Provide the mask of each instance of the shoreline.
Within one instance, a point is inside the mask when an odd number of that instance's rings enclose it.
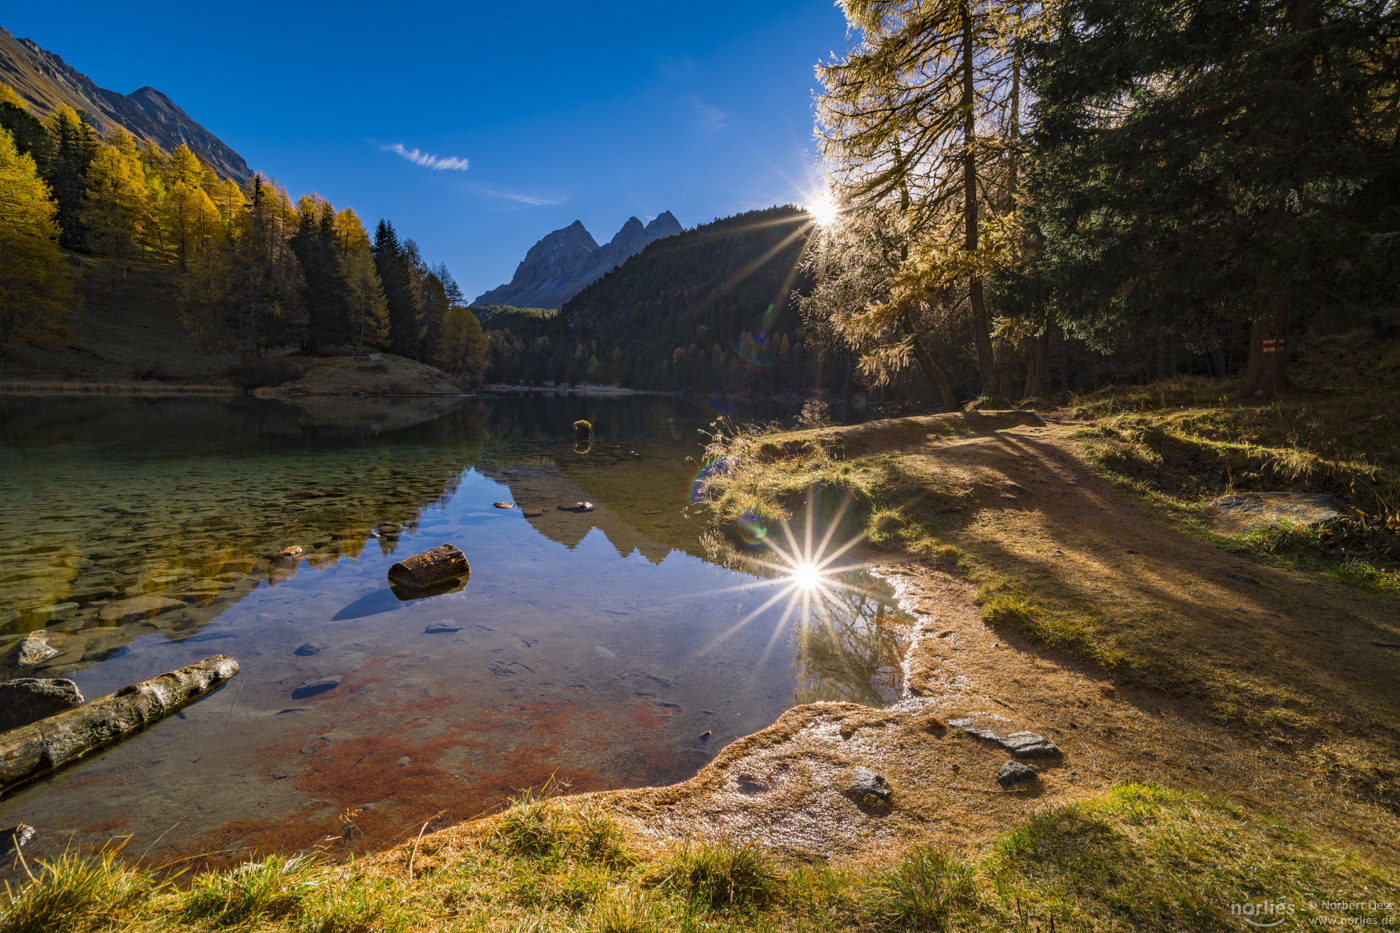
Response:
[[[679,397],[685,393],[650,390],[641,390],[609,385],[583,384],[572,386],[536,386],[497,384],[488,384],[478,387],[477,395],[510,394],[558,394],[600,397],[652,396]]]

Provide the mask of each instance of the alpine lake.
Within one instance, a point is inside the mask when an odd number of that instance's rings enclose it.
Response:
[[[29,860],[108,843],[160,864],[217,863],[304,849],[362,853],[498,809],[512,796],[553,779],[573,792],[674,783],[692,776],[730,741],[766,727],[793,705],[829,699],[883,705],[900,699],[908,620],[883,584],[857,570],[841,575],[842,586],[806,592],[776,571],[766,578],[737,570],[694,493],[707,428],[717,413],[703,401],[647,396],[616,398],[536,395],[478,398],[261,400],[252,398],[0,396],[0,677],[69,677],[89,700],[216,654],[235,657],[242,670],[225,686],[119,744],[0,799],[0,828],[25,822],[38,830],[23,852]],[[393,562],[444,543],[459,546],[472,566],[465,586],[427,598],[402,600],[386,583]],[[58,654],[32,667],[17,665],[17,642],[42,628]],[[594,425],[592,447],[576,450],[572,423],[581,418]]]

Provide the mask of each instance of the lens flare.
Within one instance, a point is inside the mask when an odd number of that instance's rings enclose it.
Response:
[[[805,208],[813,223],[822,227],[830,226],[836,221],[840,212],[839,207],[827,194],[821,194],[813,199]]]
[[[753,513],[746,513],[738,519],[737,526],[739,534],[743,543],[749,546],[757,546],[765,543],[769,530],[765,521],[759,516]]]

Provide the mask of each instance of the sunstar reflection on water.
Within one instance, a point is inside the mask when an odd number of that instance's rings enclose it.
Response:
[[[787,602],[769,641],[769,650],[792,622],[803,633],[816,624],[828,624],[819,609],[830,603],[843,592],[859,593],[863,590],[841,578],[861,568],[859,563],[836,563],[864,538],[863,532],[840,544],[832,544],[844,506],[818,541],[814,511],[810,502],[800,540],[789,523],[783,522],[780,527],[781,534],[771,534],[767,524],[749,514],[741,523],[742,538],[747,544],[766,548],[766,556],[750,558],[770,575],[768,580],[747,586],[780,584],[778,591],[736,623],[725,636],[735,634],[776,604]]]

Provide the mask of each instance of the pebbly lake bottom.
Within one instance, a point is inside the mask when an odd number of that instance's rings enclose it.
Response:
[[[729,741],[764,728],[794,704],[830,698],[882,705],[900,698],[905,619],[885,587],[855,571],[828,592],[801,594],[784,579],[762,579],[718,565],[703,542],[706,520],[689,502],[700,449],[696,432],[714,414],[678,399],[524,399],[372,405],[69,399],[0,403],[0,565],[0,651],[42,625],[59,654],[34,670],[6,666],[0,676],[68,676],[91,698],[217,653],[237,658],[242,672],[221,690],[101,755],[0,800],[0,824],[28,823],[40,831],[25,850],[37,857],[126,837],[129,852],[158,860],[220,861],[314,847],[361,852],[496,809],[510,796],[553,778],[575,791],[672,783],[692,776]],[[386,569],[396,560],[447,541],[461,547],[471,564],[470,580],[456,592],[404,603],[386,588]],[[573,450],[572,420],[592,420],[598,437],[586,454]],[[293,543],[307,552],[292,561],[275,557]]]

